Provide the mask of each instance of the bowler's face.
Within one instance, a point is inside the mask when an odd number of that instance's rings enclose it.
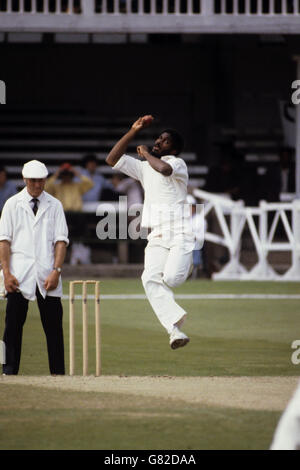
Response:
[[[170,136],[168,133],[164,132],[156,140],[154,146],[152,147],[151,154],[159,158],[163,156],[167,155],[176,154],[175,149],[173,149],[172,141]]]
[[[43,192],[46,180],[45,178],[43,179],[31,179],[27,178],[23,181],[25,181],[28,193],[33,197],[35,198],[39,197],[42,192]]]

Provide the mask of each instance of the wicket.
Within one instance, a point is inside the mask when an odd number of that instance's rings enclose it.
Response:
[[[75,285],[82,285],[82,330],[83,350],[82,354],[83,358],[83,376],[88,376],[88,321],[87,298],[87,286],[90,284],[94,285],[95,307],[95,328],[96,350],[96,376],[99,376],[101,372],[101,348],[100,325],[100,294],[99,281],[91,280],[78,280],[69,282],[69,358],[70,362],[69,367],[70,376],[74,375],[75,367],[75,323],[74,318],[75,308]]]

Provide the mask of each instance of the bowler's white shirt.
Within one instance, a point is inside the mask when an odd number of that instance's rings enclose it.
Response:
[[[33,213],[31,201],[32,197],[25,187],[22,191],[8,199],[4,205],[0,221],[0,241],[6,240],[10,242],[11,253],[10,262],[10,272],[15,276],[19,283],[19,290],[27,300],[35,300],[36,296],[36,284],[44,299],[46,295],[60,297],[62,296],[62,282],[60,277],[57,288],[47,292],[44,287],[44,282],[53,269],[54,261],[55,243],[58,241],[65,241],[68,245],[68,230],[62,205],[58,200],[45,191],[38,197],[39,201],[38,210],[36,216]]]
[[[149,227],[152,231],[148,238],[149,240],[154,237],[162,234],[171,230],[175,236],[183,235],[185,239],[189,239],[194,243],[194,238],[191,227],[191,220],[190,213],[184,210],[184,205],[187,211],[188,208],[186,199],[187,195],[188,173],[186,163],[180,158],[172,155],[168,156],[163,156],[161,159],[170,165],[173,173],[169,176],[165,176],[153,169],[147,160],[142,161],[125,154],[119,160],[113,168],[126,174],[134,179],[139,180],[144,189],[145,195],[141,226],[145,227]]]

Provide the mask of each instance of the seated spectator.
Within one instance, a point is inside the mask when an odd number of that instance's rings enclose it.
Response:
[[[86,176],[93,181],[94,185],[92,188],[83,195],[83,202],[92,202],[96,201],[103,200],[104,193],[106,193],[105,201],[111,199],[107,193],[112,192],[114,196],[114,186],[102,175],[101,175],[97,169],[97,165],[98,163],[96,155],[92,154],[84,156],[83,163],[84,168],[82,171],[82,175]]]
[[[7,173],[5,168],[4,167],[0,167],[0,212],[1,212],[6,201],[8,199],[12,196],[17,193],[17,189],[15,184],[7,179]]]
[[[45,190],[52,195],[61,201],[62,204],[65,211],[81,211],[83,204],[83,195],[93,187],[94,183],[86,176],[82,175],[68,163],[64,163],[46,182],[45,186]],[[80,181],[74,181],[75,175]]]

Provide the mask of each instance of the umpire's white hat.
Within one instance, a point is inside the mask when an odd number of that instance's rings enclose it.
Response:
[[[22,173],[23,178],[27,178],[40,179],[46,178],[48,175],[48,171],[46,167],[42,162],[36,160],[32,160],[24,164],[23,168]]]

